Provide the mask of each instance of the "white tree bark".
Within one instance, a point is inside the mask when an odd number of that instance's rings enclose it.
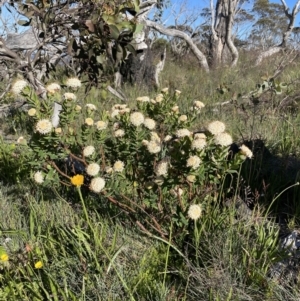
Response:
[[[266,58],[271,56],[281,51],[284,48],[281,46],[277,46],[273,47],[267,50],[262,52],[263,53],[260,53],[255,62],[256,67],[257,66],[260,65],[262,61]]]
[[[239,53],[232,40],[232,29],[234,20],[235,12],[237,5],[239,0],[231,0],[230,2],[229,0],[228,18],[228,22],[226,30],[226,43],[229,49],[232,56],[232,60],[231,65],[232,67],[236,66],[237,63],[239,58]]]
[[[145,24],[149,27],[165,35],[181,38],[181,39],[185,40],[198,60],[199,63],[203,69],[207,72],[209,72],[209,68],[206,57],[205,56],[194,43],[190,36],[183,32],[175,29],[168,29],[157,23],[149,20],[145,20]]]
[[[156,65],[155,74],[155,83],[158,88],[160,86],[159,77],[160,73],[163,71],[165,63],[166,57],[166,49],[165,47],[164,53],[162,55],[160,62]]]
[[[211,49],[212,65],[216,67],[222,62],[222,56],[223,58],[226,45],[231,55],[231,66],[235,66],[238,62],[239,54],[237,49],[233,42],[232,37],[232,30],[235,17],[237,13],[237,8],[240,0],[217,0],[216,6],[215,8],[213,0],[210,0],[211,20],[211,28],[212,36],[211,34],[212,44]]]
[[[0,7],[4,5],[7,1],[8,0],[0,0]]]

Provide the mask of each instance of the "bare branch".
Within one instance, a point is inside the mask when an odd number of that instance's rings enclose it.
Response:
[[[8,0],[0,0],[0,7],[4,5],[7,1]]]
[[[284,7],[285,12],[288,13],[289,9],[289,8],[286,3],[285,0],[281,0],[282,3]]]
[[[126,97],[123,95],[121,95],[121,93],[117,91],[110,86],[107,87],[107,88],[109,92],[116,96],[118,98],[123,101],[127,101]]]
[[[154,29],[162,34],[169,36],[177,37],[182,39],[185,40],[198,60],[202,68],[207,72],[209,72],[209,68],[206,57],[205,56],[198,48],[194,43],[192,39],[185,33],[181,31],[174,29],[168,29],[157,23],[149,20],[145,20],[145,24],[149,27]]]
[[[294,28],[295,20],[297,15],[299,11],[300,0],[298,0],[293,9],[291,15],[289,12],[289,8],[286,3],[285,0],[281,0],[286,15],[289,20],[289,23],[286,30],[283,35],[281,43],[277,46],[271,48],[261,53],[258,57],[255,63],[255,65],[259,65],[262,61],[263,59],[272,55],[278,52],[286,47],[288,40]]]
[[[10,58],[14,60],[19,63],[21,62],[21,59],[18,54],[7,47],[3,39],[1,37],[0,40],[0,54],[1,56],[5,56]]]

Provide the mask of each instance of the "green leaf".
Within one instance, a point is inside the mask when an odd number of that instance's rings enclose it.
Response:
[[[116,40],[118,40],[120,34],[119,30],[116,26],[111,24],[112,25],[109,25],[111,37]]]
[[[102,17],[105,22],[109,25],[112,25],[116,23],[115,20],[114,16],[109,15],[105,14],[103,14]]]
[[[228,170],[227,173],[232,174],[237,174],[239,173],[235,170]]]
[[[138,12],[139,12],[140,8],[139,10],[140,1],[138,0],[133,0],[134,8],[135,11]]]
[[[188,221],[184,215],[183,216],[182,212],[179,213],[181,221],[186,227],[188,225]]]
[[[20,26],[29,26],[31,22],[31,18],[29,21],[25,20],[19,20],[18,23]]]
[[[126,51],[127,50],[134,55],[136,54],[134,47],[130,44],[127,44],[125,47]]]
[[[120,31],[129,29],[130,30],[132,31],[134,27],[133,23],[128,21],[125,21],[121,22],[116,25]]]
[[[144,27],[144,25],[142,24],[136,24],[134,32],[134,34],[138,34],[138,33],[142,32],[142,31]]]
[[[278,95],[282,94],[282,90],[280,86],[277,86],[275,90],[275,93]]]
[[[287,83],[281,83],[279,84],[281,88],[287,88]]]
[[[96,57],[97,62],[102,65],[104,63],[105,59],[105,55],[103,54],[99,55]]]

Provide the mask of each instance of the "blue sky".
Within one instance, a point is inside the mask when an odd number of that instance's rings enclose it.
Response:
[[[169,9],[167,9],[164,15],[165,17],[162,19],[166,22],[165,25],[169,25],[174,24],[173,17],[170,16],[170,7],[173,7],[175,10],[179,9],[180,5],[185,2],[186,4],[187,9],[191,12],[192,12],[197,16],[198,12],[200,12],[202,8],[211,6],[210,5],[210,0],[170,0],[170,5]],[[286,0],[286,2],[290,9],[292,9],[295,4],[297,0]],[[300,20],[300,13],[299,11],[297,18],[297,22],[296,20],[295,26],[299,26]],[[271,2],[281,3],[280,0],[268,0]],[[199,17],[196,23],[197,25],[201,23],[201,17]],[[4,8],[2,17],[3,16],[7,16],[7,11],[6,13]],[[248,8],[251,8],[252,4],[246,4]],[[250,0],[251,3],[255,2],[253,1],[255,0]],[[0,29],[0,35],[1,33],[1,27]],[[213,1],[216,2],[216,0]]]
[[[199,11],[200,12],[202,8],[211,6],[210,5],[210,0],[170,0],[170,7],[175,7],[179,8],[181,3],[185,2],[188,10],[195,13]],[[239,33],[243,36],[249,32],[251,27],[250,23],[246,24],[248,25],[244,24],[241,28],[243,32]],[[165,25],[169,25],[173,23],[174,24],[173,18],[171,17],[170,16],[170,8],[165,12],[164,16],[169,16]],[[290,11],[292,10],[297,1],[298,0],[285,0],[287,4],[290,9]],[[244,4],[245,9],[246,8],[251,9],[254,2],[254,0],[250,0],[248,4]],[[299,26],[300,22],[300,12],[299,12],[296,19],[295,26]],[[281,4],[281,0],[269,0],[270,2],[279,3]],[[199,17],[198,22],[197,20],[196,25],[201,24],[201,17]],[[214,0],[215,4],[216,0]],[[165,19],[167,18],[162,18]]]
[[[194,7],[209,6],[210,1],[206,0],[186,0],[189,6],[193,8]],[[297,0],[286,0],[287,5],[291,8],[292,7],[295,5],[296,1]],[[280,0],[270,0],[270,2],[282,3],[280,1]],[[180,2],[178,0],[171,0],[172,3]]]
[[[196,9],[196,10],[200,9],[204,7],[209,7],[210,5],[210,0],[170,0],[172,6],[173,5],[178,5],[183,2],[186,2],[189,9]],[[290,9],[291,10],[295,4],[296,4],[297,0],[285,0],[287,4]],[[279,0],[268,0],[271,2],[277,3],[281,3],[281,1]],[[252,4],[251,4],[246,5],[251,8]],[[253,1],[255,0],[250,0],[251,3],[255,2]],[[213,1],[216,2],[216,0]],[[300,16],[300,13],[299,14]]]

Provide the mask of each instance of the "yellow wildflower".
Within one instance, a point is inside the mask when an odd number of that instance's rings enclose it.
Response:
[[[82,175],[81,175],[78,174],[74,176],[70,179],[72,184],[77,187],[79,187],[83,184],[84,180],[84,176]]]
[[[40,269],[44,266],[43,265],[42,261],[39,261],[34,264],[36,265],[34,265],[36,269]]]
[[[8,254],[4,253],[0,255],[0,260],[5,262],[9,260],[9,258]]]

